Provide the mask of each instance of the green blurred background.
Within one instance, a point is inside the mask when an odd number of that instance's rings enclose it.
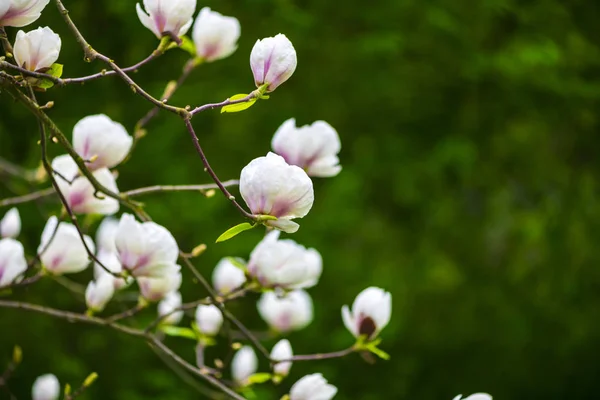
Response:
[[[294,116],[301,125],[323,118],[337,129],[342,139],[342,173],[333,179],[315,179],[315,205],[292,239],[322,252],[325,270],[318,286],[310,290],[316,305],[315,320],[306,330],[288,336],[297,354],[343,349],[353,342],[340,319],[340,307],[370,284],[393,292],[393,319],[383,333],[382,348],[393,356],[390,361],[367,365],[360,357],[295,364],[290,377],[278,389],[258,389],[258,399],[277,399],[305,373],[319,372],[340,389],[337,399],[451,399],[455,394],[488,391],[497,399],[592,399],[598,387],[600,342],[600,227],[598,138],[600,123],[600,3],[587,0],[388,1],[384,2],[302,0],[200,1],[199,5],[239,18],[243,31],[237,52],[225,60],[199,67],[172,100],[175,105],[201,105],[254,89],[247,58],[256,39],[284,32],[297,48],[299,63],[295,75],[267,100],[240,114],[221,114],[216,110],[200,114],[192,120],[212,165],[222,179],[237,178],[243,165],[269,151],[272,134],[284,120]],[[7,363],[15,343],[23,347],[24,360],[9,385],[18,398],[28,398],[34,377],[50,371],[75,387],[93,370],[101,377],[82,397],[88,399],[194,399],[206,397],[180,379],[143,343],[107,329],[78,325],[40,315],[0,310],[0,363]],[[154,220],[169,227],[184,250],[206,242],[209,250],[195,263],[207,277],[221,256],[248,256],[262,232],[249,232],[223,244],[212,245],[216,236],[242,220],[220,193],[209,199],[192,193],[154,194],[143,199]],[[157,184],[209,183],[181,121],[163,112],[148,127],[148,136],[140,142],[133,159],[119,168],[121,190]],[[132,0],[64,1],[72,16],[92,45],[124,67],[139,61],[154,49],[158,41],[138,21]],[[38,97],[56,102],[49,116],[69,135],[75,122],[88,114],[105,113],[131,130],[150,105],[113,77],[80,86],[58,88]],[[0,156],[32,169],[39,164],[38,130],[30,115],[3,92],[0,96]],[[26,29],[49,25],[64,38],[60,62],[65,64],[65,76],[80,76],[101,70],[102,65],[82,63],[82,54],[51,3],[39,21]],[[173,50],[134,76],[134,80],[158,97],[169,80],[178,78],[186,53]],[[81,300],[54,282],[44,281],[11,297],[82,312]],[[47,213],[58,211],[57,203],[47,202],[41,208],[32,203],[19,208],[25,222],[21,237],[29,254],[34,254]],[[251,299],[231,307],[252,329],[265,330]],[[28,192],[24,183],[2,177],[1,198]],[[184,302],[206,295],[184,270]],[[168,339],[168,344],[193,361],[193,346],[183,340]],[[72,277],[83,284],[90,279],[90,271]],[[58,145],[51,146],[54,155],[62,153]],[[112,304],[109,313],[126,307]],[[153,319],[151,310],[140,321]]]

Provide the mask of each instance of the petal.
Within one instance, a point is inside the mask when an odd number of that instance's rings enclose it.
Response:
[[[153,21],[149,15],[145,12],[143,10],[139,3],[136,4],[136,9],[138,17],[143,25],[154,33],[156,37],[160,39],[162,36],[162,32],[159,32]],[[146,4],[146,0],[144,0],[144,4]],[[148,6],[146,6],[146,9],[148,9]]]
[[[350,311],[348,306],[344,305],[342,308],[342,316],[343,322],[345,326],[350,332],[350,333],[356,337],[358,337],[358,331],[355,320]]]
[[[13,207],[7,212],[0,222],[0,236],[5,238],[8,237],[14,238],[18,236],[21,230],[21,221],[19,212],[17,208]]]
[[[11,238],[5,238],[0,240],[0,287],[6,286],[11,284],[27,270],[27,262],[24,253],[24,249],[21,243]]]

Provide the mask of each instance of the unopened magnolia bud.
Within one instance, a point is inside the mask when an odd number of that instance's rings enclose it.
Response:
[[[154,33],[158,39],[165,35],[172,35],[178,37],[185,35],[193,23],[193,17],[196,7],[196,0],[143,0],[145,12],[138,2],[136,6],[138,16],[143,25]]]
[[[122,124],[112,121],[107,115],[101,114],[86,117],[82,119],[74,126],[73,133],[73,146],[76,151],[84,160],[88,160],[87,166],[91,170],[96,170],[104,167],[111,168],[122,162],[129,152],[133,143],[133,139],[127,132]]]
[[[210,305],[199,305],[196,310],[195,317],[196,324],[199,331],[203,334],[209,336],[215,336],[219,331],[222,325],[223,321],[223,316],[219,308],[212,304]]]
[[[230,258],[222,258],[213,271],[212,279],[213,285],[217,292],[223,295],[227,294],[242,286],[246,281],[246,277],[243,271],[235,265],[232,262]]]
[[[22,31],[17,32],[14,48],[14,58],[18,65],[30,71],[39,71],[51,67],[54,62],[58,59],[61,47],[61,38],[48,27],[40,28],[26,33]]]
[[[101,275],[101,277],[88,283],[85,294],[86,304],[89,310],[96,312],[101,312],[113,296],[114,292],[114,287],[113,280],[109,274],[105,275]]]
[[[182,304],[182,297],[180,292],[176,291],[168,294],[159,302],[158,307],[158,312],[159,316],[167,316],[161,320],[161,324],[175,325],[179,323],[185,314],[182,310],[176,311]]]
[[[74,273],[82,271],[90,264],[89,256],[76,228],[74,225],[64,222],[59,223],[56,217],[52,215],[46,224],[41,236],[41,242],[38,248],[38,254],[44,268],[51,273],[57,275],[68,273]],[[85,242],[92,253],[95,249],[94,244],[90,237],[84,235]]]
[[[0,237],[5,238],[15,238],[19,235],[21,228],[21,221],[19,213],[17,208],[11,208],[4,216],[0,222]]]
[[[288,293],[282,297],[278,297],[274,292],[267,292],[263,294],[257,304],[258,312],[273,330],[284,333],[302,329],[308,325],[313,320],[313,303],[308,293],[302,290],[297,290]]]
[[[247,379],[257,371],[258,365],[258,359],[253,349],[249,346],[244,346],[239,350],[237,351],[232,360],[232,379],[239,385],[244,385]]]
[[[24,253],[24,249],[21,243],[11,238],[0,239],[0,288],[11,284],[18,280],[18,279],[27,269],[27,262]]]
[[[266,156],[255,159],[242,169],[239,186],[241,195],[254,215],[266,215],[275,217],[278,219],[265,221],[266,225],[291,233],[296,232],[300,226],[291,219],[301,218],[308,214],[314,202],[314,195],[312,182],[304,170],[297,166],[288,165],[282,157],[270,152]]]
[[[453,400],[492,400],[492,396],[486,393],[476,393],[464,398],[460,395],[456,396]]]
[[[58,400],[60,393],[60,385],[58,380],[55,375],[51,374],[47,374],[41,376],[37,378],[33,385],[32,392],[32,400]]]
[[[286,339],[282,339],[274,346],[270,354],[271,359],[276,361],[292,359],[293,355],[293,351],[290,342]],[[273,370],[275,374],[281,376],[279,377],[284,377],[288,375],[292,365],[292,361],[287,361],[278,363],[273,366]]]
[[[224,16],[217,12],[212,11],[207,7],[203,7],[195,21],[192,36],[198,57],[201,57],[205,61],[210,62],[225,58],[232,54],[237,48],[237,40],[239,39],[241,30],[239,22],[236,18]]]
[[[330,400],[336,395],[337,391],[336,387],[328,383],[326,379],[319,373],[314,373],[316,374],[307,375],[296,382],[292,387],[289,395],[291,400]]]
[[[256,42],[251,52],[250,59],[250,63],[256,86],[259,87],[264,84],[268,85],[266,91],[271,92],[291,77],[295,70],[297,65],[297,57],[296,52],[290,40],[284,34],[279,34],[274,37],[265,38]]]
[[[110,217],[105,217],[102,221],[98,227],[96,234],[96,243],[99,251],[112,253],[116,252],[115,238],[119,222],[117,219]]]
[[[341,143],[338,134],[333,127],[324,121],[317,121],[310,125],[296,127],[296,120],[292,118],[283,123],[276,132],[272,140],[272,148],[274,152],[283,157],[288,164],[298,166],[305,170],[309,176],[322,177],[329,177],[337,175],[341,170],[339,163],[338,154],[341,148]]]
[[[377,287],[369,287],[361,292],[356,298],[352,306],[352,312],[346,304],[342,309],[342,313],[343,321],[347,329],[357,338],[364,335],[368,341],[375,339],[381,330],[389,323],[391,316],[391,294]]]
[[[51,0],[2,0],[0,3],[0,27],[4,26],[21,27],[31,24],[39,18],[42,11],[49,2]]]

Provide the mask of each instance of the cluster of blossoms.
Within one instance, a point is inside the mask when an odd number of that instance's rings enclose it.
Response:
[[[165,332],[181,323],[185,315],[182,307],[180,253],[177,241],[165,227],[150,221],[138,221],[134,215],[122,214],[119,220],[113,217],[121,209],[118,199],[97,193],[98,184],[118,196],[119,190],[114,169],[131,154],[133,140],[126,128],[105,114],[86,116],[74,125],[72,133],[72,153],[56,157],[51,161],[52,177],[67,209],[75,214],[100,215],[105,217],[97,229],[95,242],[76,226],[52,216],[47,220],[36,255],[41,265],[41,274],[59,275],[83,272],[93,263],[94,279],[89,282],[85,294],[88,313],[101,313],[117,292],[137,283],[141,308],[156,301],[161,326]],[[324,269],[320,252],[279,236],[281,232],[294,233],[300,228],[296,221],[309,213],[315,200],[312,178],[337,176],[341,170],[338,156],[341,146],[339,135],[327,122],[319,121],[299,127],[292,118],[282,123],[271,140],[272,152],[253,160],[240,171],[239,190],[255,223],[266,225],[267,233],[250,254],[248,261],[230,257],[223,258],[214,269],[212,279],[214,288],[223,299],[251,291],[262,292],[257,304],[258,312],[275,334],[284,334],[306,328],[313,319],[313,301],[306,290],[316,286]],[[196,62],[213,62],[229,56],[236,51],[241,29],[237,19],[203,8],[195,19],[196,0],[145,0],[135,7],[141,23],[160,39],[167,37],[178,43],[191,28]],[[391,294],[377,287],[368,287],[356,297],[351,307],[342,307],[342,322],[357,341],[352,350],[382,353],[376,346],[379,333],[389,323],[391,315]],[[255,98],[264,98],[291,77],[297,66],[297,54],[291,42],[283,33],[256,41],[250,55],[250,65],[256,87]],[[25,71],[44,73],[54,68],[60,54],[62,39],[47,26],[27,32],[18,30],[14,44],[14,61]],[[22,244],[15,239],[20,234],[21,224],[18,209],[10,209],[0,222],[0,287],[18,284],[29,268]],[[224,320],[221,303],[197,305],[191,330],[200,350],[211,345],[220,333]],[[49,0],[2,0],[0,4],[0,26],[22,27],[36,21]],[[320,373],[314,373],[303,377],[290,387],[288,398],[292,400],[329,400],[338,392]],[[231,377],[238,389],[243,390],[255,383],[259,363],[253,347],[241,346],[231,361]],[[268,378],[278,383],[290,373],[294,355],[289,339],[281,339],[273,346],[270,356],[272,371]],[[58,398],[60,391],[58,379],[50,374],[39,377],[33,386],[33,400],[49,400]],[[475,394],[465,400],[491,400],[488,394]]]

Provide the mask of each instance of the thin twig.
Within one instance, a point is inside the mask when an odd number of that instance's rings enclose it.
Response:
[[[51,196],[54,192],[54,188],[47,188],[42,190],[24,195],[5,199],[0,201],[0,207],[15,205],[25,203],[36,200],[41,198]]]
[[[202,184],[200,185],[158,185],[147,187],[135,189],[129,191],[123,192],[126,196],[131,197],[147,194],[159,192],[182,191],[197,191],[202,192],[213,189],[217,189],[220,187],[216,184]],[[229,180],[221,183],[226,187],[238,185],[240,181],[236,180]]]

